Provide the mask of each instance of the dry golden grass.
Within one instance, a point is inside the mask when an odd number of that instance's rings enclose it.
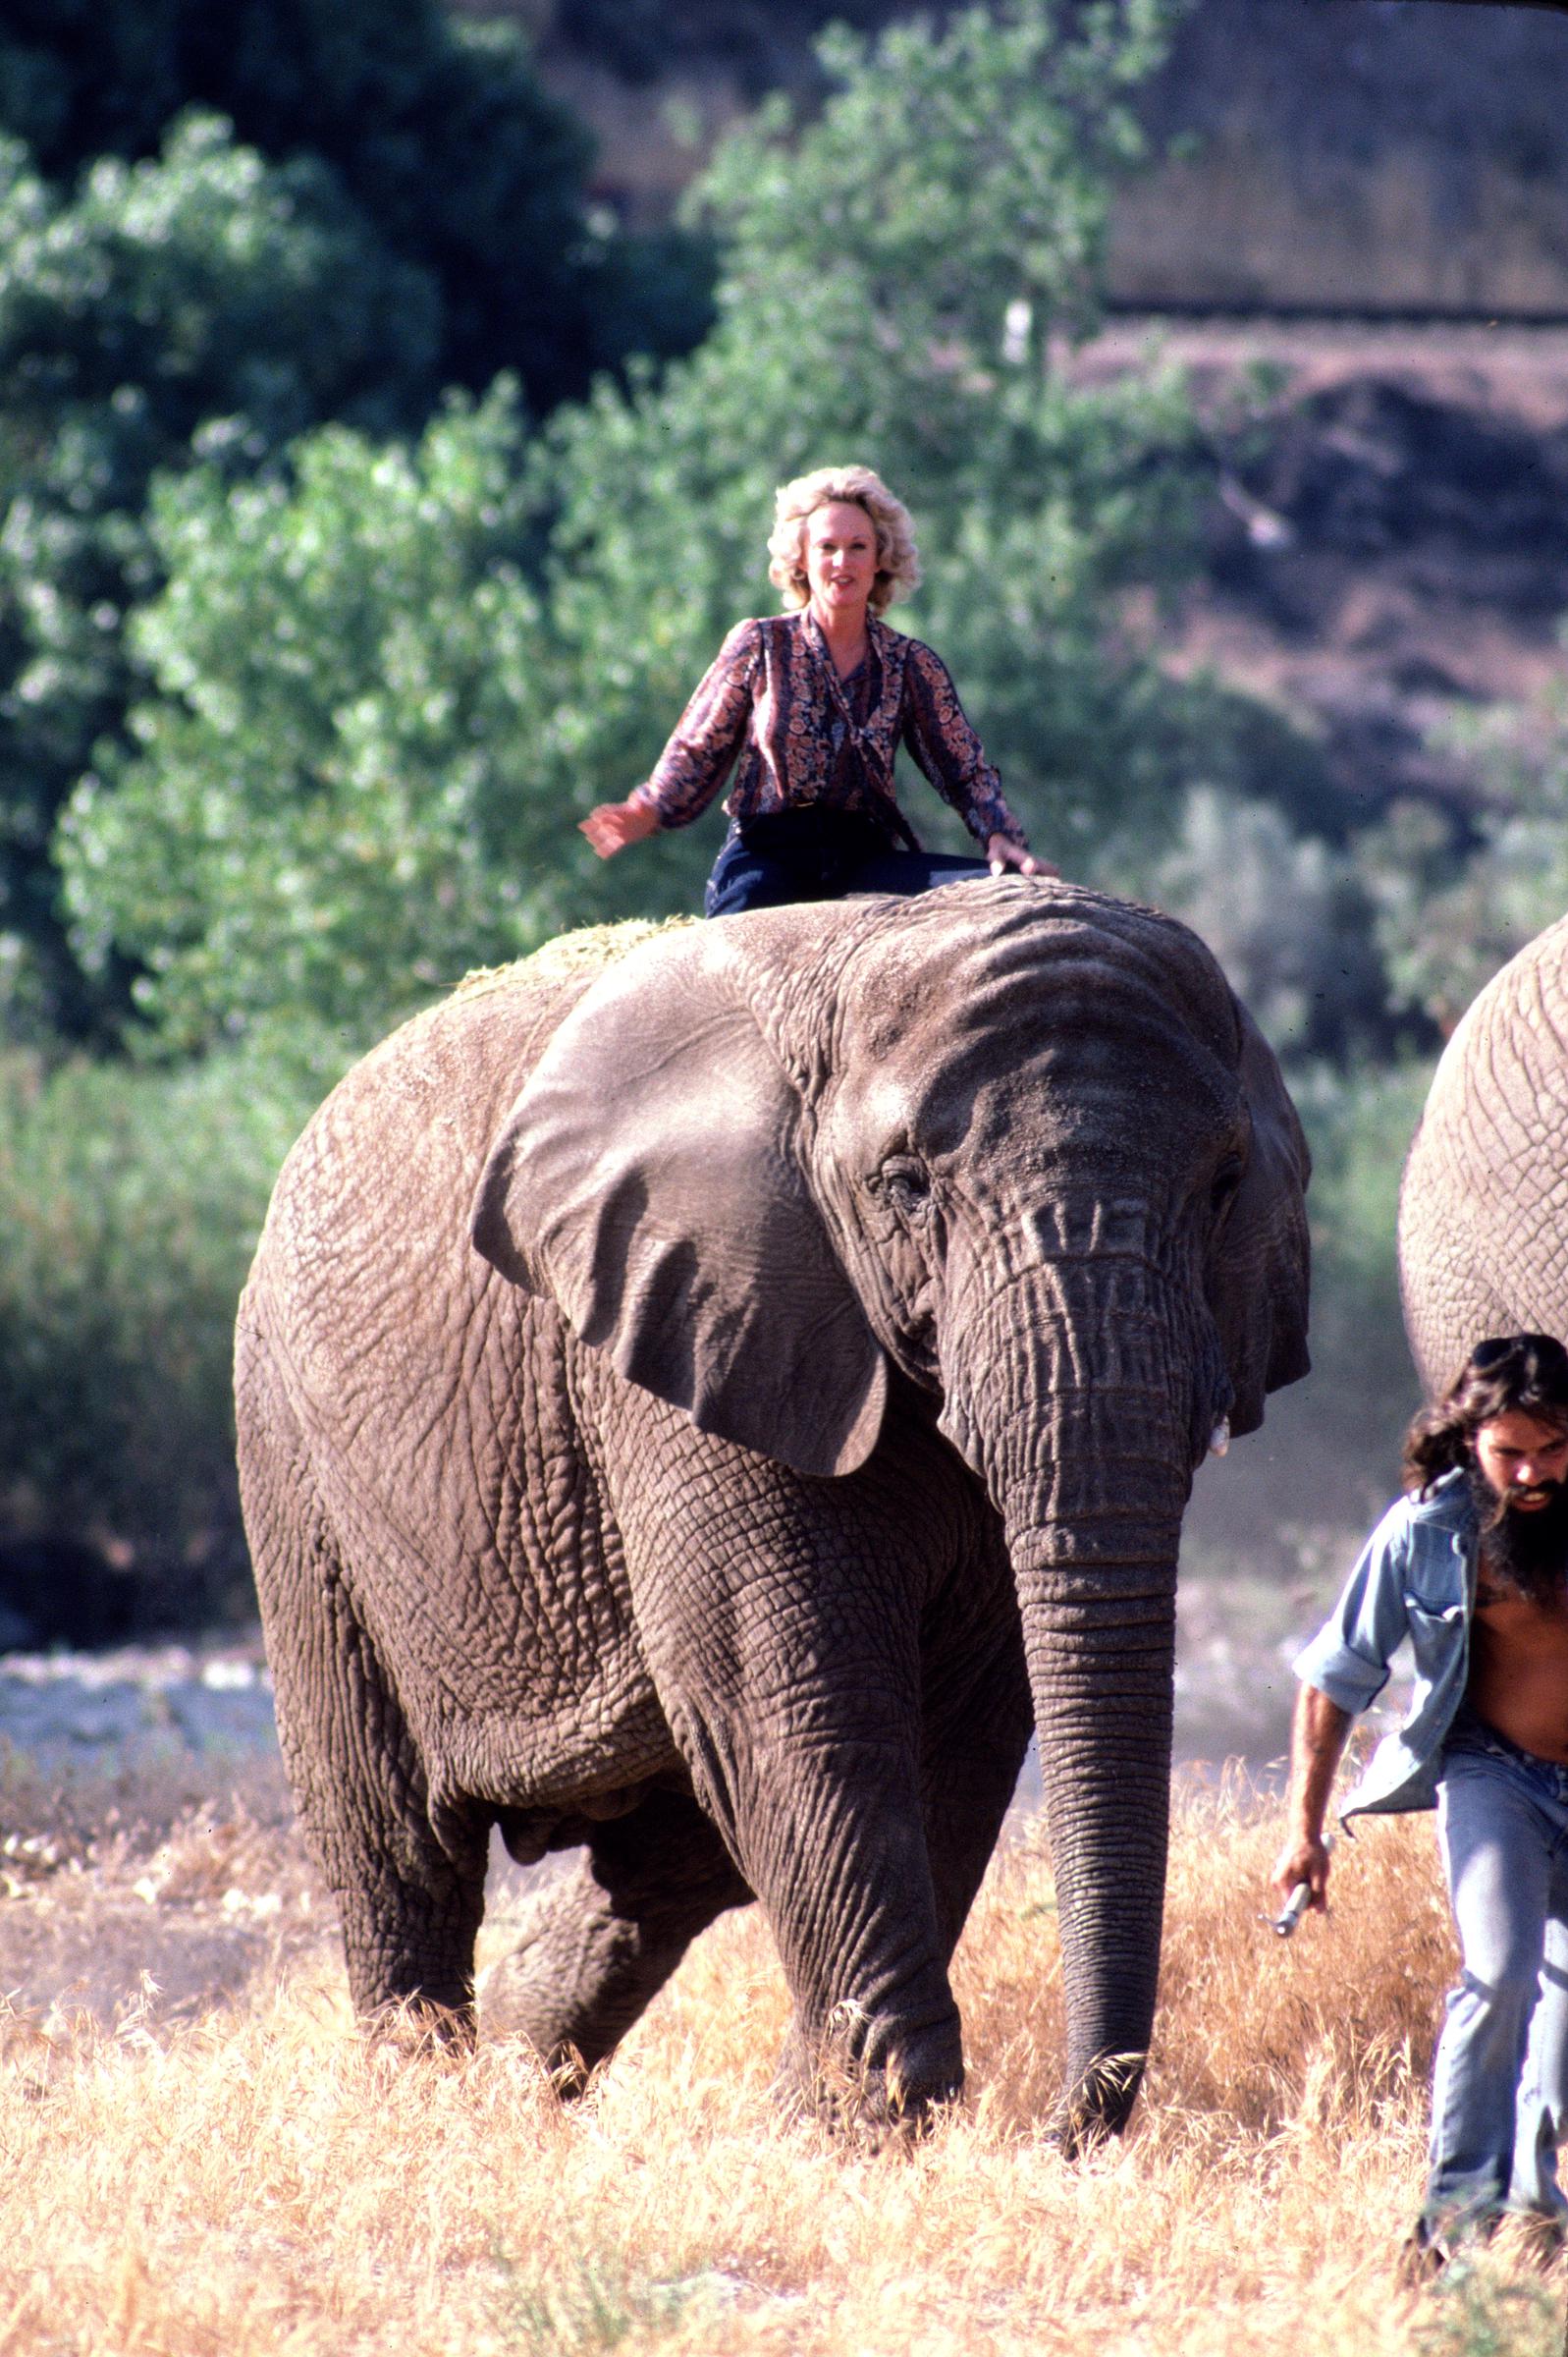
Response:
[[[1393,2282],[1392,2256],[1419,2197],[1429,2046],[1451,1955],[1429,1821],[1384,1822],[1339,1852],[1333,1915],[1280,1944],[1258,1918],[1274,1822],[1234,1789],[1185,1804],[1177,1818],[1159,2052],[1128,2138],[1080,2167],[1063,2165],[1040,2133],[1059,2081],[1059,1974],[1050,1871],[1027,1831],[999,1856],[959,1954],[972,2096],[920,2150],[870,2158],[774,2117],[764,2097],[785,2004],[768,1935],[754,1911],[716,1926],[579,2108],[562,2110],[526,2052],[498,2042],[462,2064],[366,2052],[350,2022],[335,1943],[287,1823],[238,1808],[194,1812],[140,1847],[129,1836],[27,1870],[0,1908],[0,1983],[12,1987],[23,1920],[63,1908],[135,1992],[137,1922],[171,1953],[221,1931],[268,1940],[225,2001],[187,1993],[173,2017],[150,1989],[107,2015],[19,2001],[0,2034],[0,2357],[341,2357],[610,2349],[826,2357],[1009,2357],[1061,2350],[1209,2357],[1330,2344],[1354,2357],[1530,2357],[1563,2348],[1562,2290],[1493,2257],[1419,2299]],[[512,1898],[486,1926],[485,1955],[504,1950]]]
[[[554,938],[529,956],[499,966],[470,969],[458,984],[452,996],[467,998],[510,986],[525,975],[547,981],[564,980],[585,970],[606,967],[661,933],[693,927],[700,919],[679,913],[663,919],[626,919],[581,927]]]

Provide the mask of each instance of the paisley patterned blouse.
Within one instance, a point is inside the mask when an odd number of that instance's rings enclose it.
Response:
[[[868,616],[866,659],[848,681],[841,681],[813,616],[805,612],[743,622],[730,632],[688,704],[651,777],[627,798],[655,814],[662,829],[685,825],[707,807],[739,758],[726,811],[742,820],[811,803],[868,816],[893,836],[914,840],[896,805],[892,764],[900,741],[983,846],[994,833],[1021,846],[1025,840],[942,661],[929,647]]]

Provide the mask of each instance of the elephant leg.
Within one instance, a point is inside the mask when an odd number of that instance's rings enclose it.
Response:
[[[474,1954],[483,1909],[487,1855],[486,1823],[475,1811],[445,1809],[436,1833],[422,1769],[395,1700],[383,1685],[372,1703],[378,1754],[306,1820],[340,1908],[351,1993],[357,2014],[369,2020],[411,2005],[443,2041],[470,2043],[474,2032]],[[363,1709],[369,1699],[376,1671],[362,1639],[351,1693],[343,1700]]]
[[[486,1977],[480,2004],[486,2035],[522,2033],[541,2055],[565,2093],[579,2093],[589,2071],[615,2049],[676,1968],[692,1940],[722,1912],[753,1898],[712,1823],[688,1794],[657,1791],[630,1813],[598,1829],[571,1871],[534,1895],[516,1948]]]
[[[487,1823],[474,1812],[452,1806],[434,1825],[424,1768],[390,1681],[350,1597],[336,1534],[320,1501],[308,1453],[263,1353],[253,1344],[241,1362],[242,1471],[245,1515],[273,1677],[280,1743],[303,1832],[338,1901],[351,1999],[362,2019],[410,2005],[425,2013],[437,2036],[460,2041],[472,2036],[474,1945],[483,1906]]]
[[[768,1912],[795,2007],[774,2090],[788,2110],[802,2103],[838,2125],[872,2132],[920,2124],[932,2106],[958,2096],[964,2077],[960,2022],[946,1969],[966,1904],[956,1869],[949,1878],[953,1895],[944,1904],[935,1891],[915,1746],[839,1736],[793,1754],[777,1752],[743,1797],[741,1822],[748,1869]],[[970,1880],[978,1881],[982,1861],[969,1861]]]
[[[989,1651],[966,1658],[938,1642],[928,1653],[923,1778],[926,1835],[944,1956],[949,1961],[991,1859],[1017,1783],[1033,1729],[1033,1712],[1020,1631],[1009,1614]]]
[[[776,1605],[766,1654],[754,1663],[720,1662],[718,1677],[697,1679],[706,1665],[700,1640],[685,1645],[679,1672],[661,1675],[661,1698],[701,1794],[768,1915],[795,2009],[777,2093],[874,2134],[956,2094],[963,2081],[960,2025],[946,1977],[944,1936],[934,1892],[922,1802],[919,1666],[912,1640],[917,1614],[901,1614],[872,1579],[857,1589],[847,1562],[845,1586],[802,1575],[789,1595],[759,1566],[755,1586]]]
[[[924,1673],[921,1782],[926,1845],[941,1959],[949,1964],[1012,1800],[1033,1730],[1033,1712],[1020,1632],[1016,1623],[1004,1560],[988,1586],[978,1559],[952,1584],[949,1609],[929,1617],[923,1631]],[[786,2097],[810,2073],[811,2052],[797,2020],[792,2022],[781,2060],[777,2088]],[[987,1593],[995,1596],[995,1610],[987,1614]]]

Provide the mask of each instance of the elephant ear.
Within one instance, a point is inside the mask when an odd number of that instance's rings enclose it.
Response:
[[[687,1413],[697,1428],[817,1476],[849,1473],[868,1457],[879,1433],[888,1383],[884,1358],[834,1249],[801,1164],[802,1098],[746,1006],[733,952],[703,926],[633,952],[592,986],[564,1021],[511,1111],[480,1178],[471,1233],[477,1249],[512,1283],[554,1300],[580,1340],[606,1352],[621,1375]]]
[[[1238,1075],[1251,1119],[1251,1144],[1241,1182],[1217,1242],[1211,1297],[1235,1394],[1230,1423],[1237,1434],[1255,1430],[1263,1421],[1265,1395],[1304,1376],[1310,1368],[1307,1341],[1310,1248],[1304,1198],[1311,1166],[1308,1144],[1271,1050],[1239,1000],[1236,1007],[1241,1042]]]

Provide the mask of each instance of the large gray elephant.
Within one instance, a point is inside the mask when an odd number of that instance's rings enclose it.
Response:
[[[625,940],[582,935],[461,990],[352,1069],[312,1121],[280,1178],[241,1313],[237,1372],[243,1484],[286,1757],[305,1827],[338,1897],[356,2005],[419,2000],[466,2029],[490,1828],[520,1861],[580,1846],[576,1868],[549,1887],[509,1983],[528,2035],[558,2064],[605,2056],[720,1910],[761,1899],[795,2004],[788,2075],[878,2121],[954,2094],[963,2064],[947,1966],[1037,1726],[1066,1967],[1066,2138],[1120,2126],[1137,2087],[1155,2009],[1167,1827],[1175,1562],[1189,1480],[1217,1423],[1254,1429],[1268,1391],[1306,1370],[1305,1142],[1271,1053],[1199,940],[1168,918],[1070,887],[1008,878],[886,899],[771,909]]]
[[[1457,1025],[1437,1068],[1406,1166],[1399,1202],[1399,1258],[1405,1320],[1414,1359],[1429,1397],[1447,1386],[1478,1340],[1499,1333],[1535,1330],[1568,1338],[1568,923],[1567,918],[1539,935],[1490,980]]]

